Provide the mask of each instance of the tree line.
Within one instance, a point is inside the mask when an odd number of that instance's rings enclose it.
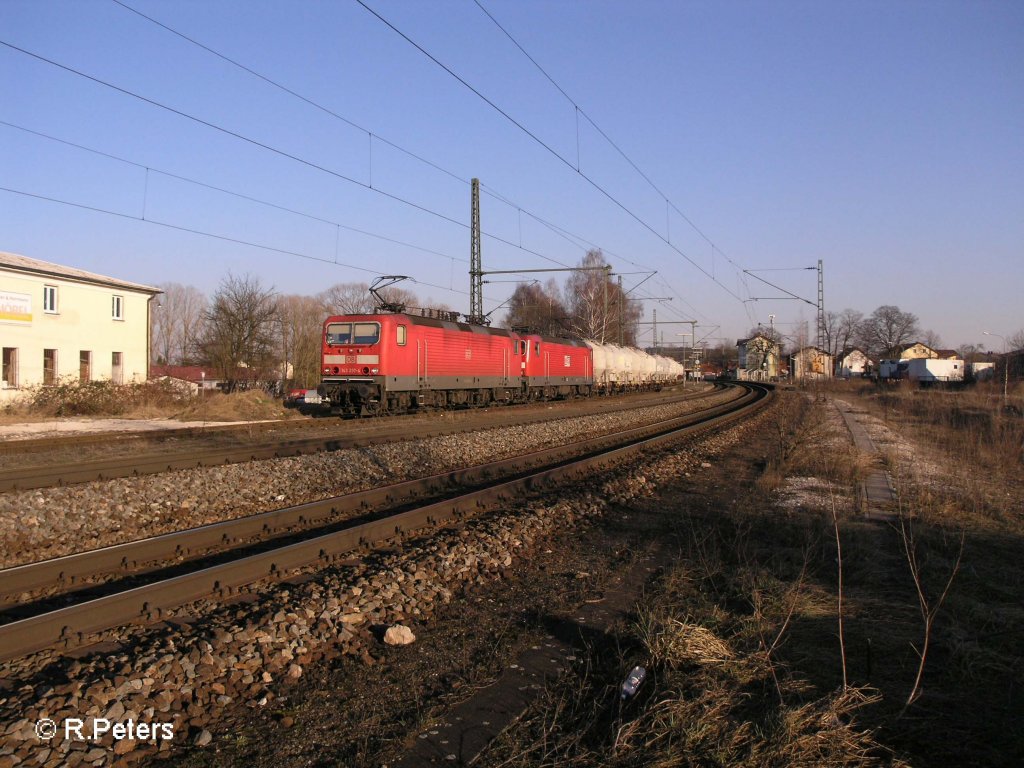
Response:
[[[155,364],[209,366],[233,390],[242,380],[291,381],[294,387],[313,387],[320,381],[321,327],[326,316],[337,314],[364,314],[374,311],[374,302],[367,283],[339,283],[314,296],[279,294],[255,277],[228,274],[210,298],[194,286],[171,282],[160,285],[162,292],[152,316],[152,357]],[[571,273],[561,287],[556,281],[520,283],[507,303],[505,325],[551,336],[587,338],[635,344],[641,310],[608,275],[608,265],[601,251],[589,251],[578,265],[587,269]],[[449,312],[451,308],[428,299],[425,303],[411,290],[392,285],[377,291],[386,302]]]
[[[848,308],[838,312],[826,311],[824,317],[824,350],[836,358],[845,351],[858,348],[874,359],[898,359],[906,348],[919,341],[934,350],[944,348],[941,336],[933,330],[921,328],[919,317],[894,305],[882,305],[867,315],[860,311]],[[806,321],[799,324],[795,332],[785,336],[775,330],[775,340],[781,344],[786,352],[795,352],[804,347],[817,345],[817,335],[812,336]],[[962,344],[955,350],[962,359],[971,361],[988,351],[984,342]],[[1024,348],[1024,329],[1006,339],[1008,350]],[[758,326],[750,330],[750,337],[759,333],[770,337],[774,330]]]
[[[227,274],[211,298],[193,286],[173,282],[161,285],[162,293],[152,315],[152,362],[159,364],[209,366],[232,389],[244,378],[248,380],[290,382],[297,387],[316,387],[320,377],[321,332],[324,319],[332,314],[364,314],[374,311],[374,302],[367,283],[339,283],[314,296],[279,294],[252,276]],[[642,306],[610,278],[609,265],[600,250],[590,250],[561,284],[554,279],[519,283],[507,303],[504,326],[555,337],[585,338],[637,346]],[[898,357],[903,348],[919,340],[936,350],[942,346],[941,337],[929,330],[921,330],[918,317],[893,305],[882,305],[869,315],[853,309],[825,313],[825,350],[834,356],[856,346],[874,358]],[[785,336],[776,329],[757,326],[747,334],[773,336],[789,353],[817,343],[805,321]],[[413,291],[392,285],[378,291],[388,303],[450,311],[450,307],[428,300],[424,305]],[[718,346],[707,350],[704,359],[727,368],[736,361],[735,344],[723,339]],[[957,351],[966,361],[985,351],[985,343],[961,345]],[[1008,349],[1024,349],[1024,329],[1006,339]]]
[[[322,324],[327,316],[335,314],[363,314],[372,312],[374,305],[367,283],[339,283],[314,296],[279,294],[254,276],[228,274],[210,298],[194,286],[171,282],[160,285],[162,292],[152,315],[152,357],[155,364],[209,366],[233,390],[242,380],[291,382],[295,387],[314,387],[319,383]],[[422,306],[414,292],[391,285],[380,292],[387,301],[412,306]],[[448,309],[442,305],[428,301],[426,305],[433,309]]]

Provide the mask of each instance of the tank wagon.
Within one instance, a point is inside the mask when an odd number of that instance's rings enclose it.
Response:
[[[623,347],[536,335],[404,313],[331,316],[324,322],[320,393],[323,409],[337,415],[355,416],[405,412],[423,407],[444,408],[547,400],[652,388],[677,379],[683,371],[677,362]]]

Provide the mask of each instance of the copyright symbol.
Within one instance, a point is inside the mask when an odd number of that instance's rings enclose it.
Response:
[[[39,739],[46,741],[53,739],[57,732],[57,725],[52,719],[46,718],[42,718],[36,722],[34,729],[36,734]]]

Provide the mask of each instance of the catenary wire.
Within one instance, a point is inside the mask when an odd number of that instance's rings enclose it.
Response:
[[[242,63],[134,8],[121,0],[112,0],[115,4],[220,59],[250,74],[268,84],[368,135],[371,140],[375,139],[430,167],[435,169],[464,184],[470,183],[457,174],[377,134],[329,108]],[[551,223],[536,214],[524,209],[519,205],[486,185],[481,185],[487,192],[505,204],[528,216],[570,242],[574,238],[602,251],[609,256],[639,267],[643,266]],[[557,260],[540,254],[532,253],[543,259],[561,266],[569,266]],[[583,249],[578,243],[573,244]],[[506,244],[515,245],[504,240]],[[518,247],[522,248],[521,241]]]
[[[222,241],[319,262],[339,266],[374,275],[383,275],[383,272],[331,259],[324,258],[219,234],[149,218],[61,199],[4,186],[0,186],[0,191],[35,199],[59,204],[87,211],[99,213],[192,234],[203,236]],[[418,284],[461,295],[468,295],[468,292],[412,278]],[[496,302],[494,298],[487,299]]]
[[[667,245],[713,282],[740,302],[744,301],[741,297],[717,279],[695,260],[672,243],[647,222],[557,151],[550,146],[469,83],[453,70],[442,62],[362,0],[354,0],[361,6],[432,61],[447,72],[455,79],[569,168],[585,180],[612,203]]]
[[[113,90],[169,112],[306,166],[361,187],[377,194],[438,218],[468,230],[470,225],[444,214],[379,188],[372,187],[367,183],[279,149],[208,121],[141,95],[5,41],[0,39],[0,44],[13,50]],[[496,241],[560,266],[566,265],[542,253],[491,233],[483,232],[482,234]]]

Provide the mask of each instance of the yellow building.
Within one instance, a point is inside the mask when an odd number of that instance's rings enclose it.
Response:
[[[2,378],[0,382],[0,403],[14,399],[23,388],[36,385],[56,383],[58,379],[109,380],[119,383],[144,380],[148,377],[150,303],[160,289],[0,251],[0,346],[2,350]]]

